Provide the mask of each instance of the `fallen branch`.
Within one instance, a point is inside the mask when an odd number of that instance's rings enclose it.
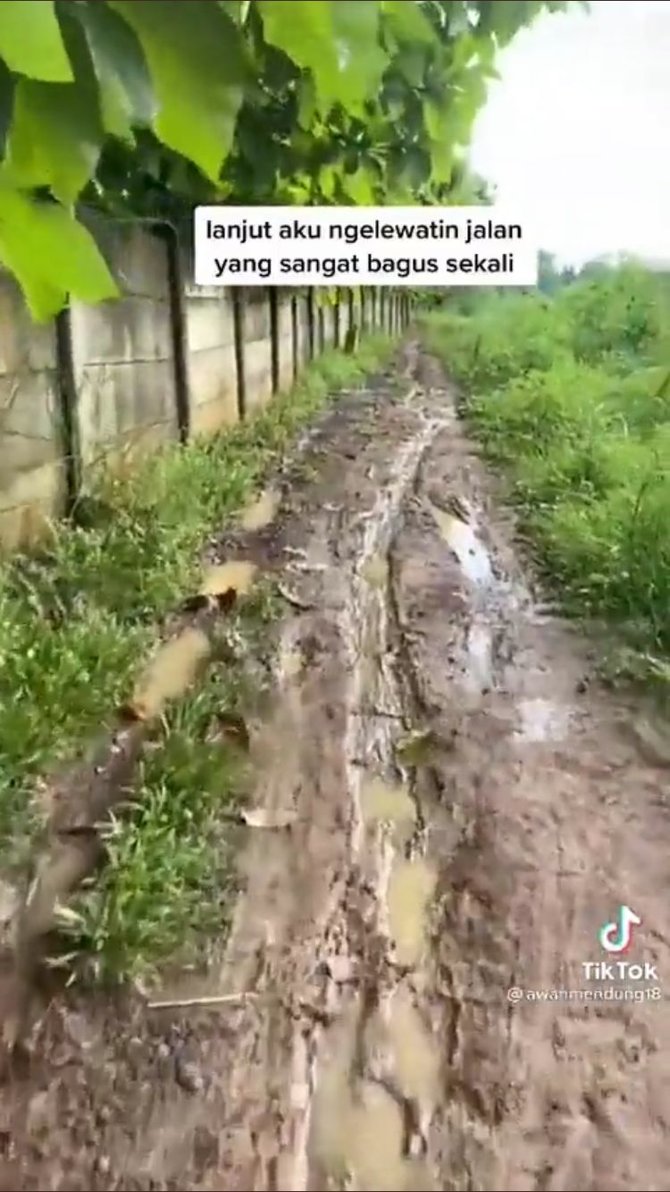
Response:
[[[151,1002],[147,1002],[146,1009],[153,1010],[191,1008],[201,1007],[205,1008],[237,1003],[249,1000],[256,1000],[264,995],[251,991],[246,991],[232,994],[207,996]]]

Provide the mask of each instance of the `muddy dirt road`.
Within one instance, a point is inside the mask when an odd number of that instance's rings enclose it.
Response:
[[[222,540],[216,550],[277,568],[297,605],[282,627],[275,706],[253,739],[259,765],[258,804],[291,826],[253,833],[243,863],[247,883],[222,968],[208,982],[209,995],[248,991],[249,998],[213,1009],[143,1012],[140,1007],[67,1007],[50,1014],[32,1074],[5,1097],[0,1133],[7,1187],[69,1189],[320,1190],[658,1190],[670,1188],[670,977],[668,772],[654,752],[642,752],[633,728],[636,710],[587,681],[590,655],[578,634],[542,610],[520,568],[509,522],[495,505],[495,488],[456,419],[451,392],[436,365],[411,348],[390,374],[338,403],[300,447],[301,466],[272,525]],[[605,953],[597,935],[624,903],[642,920],[625,955]],[[622,978],[616,964],[636,965]]]

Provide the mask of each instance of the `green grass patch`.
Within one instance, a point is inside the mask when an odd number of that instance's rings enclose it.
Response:
[[[58,525],[47,548],[5,560],[0,573],[0,862],[8,873],[23,868],[32,836],[31,793],[36,777],[76,755],[127,695],[156,638],[156,626],[198,582],[203,541],[245,505],[298,432],[338,390],[356,383],[388,357],[393,345],[385,336],[364,339],[355,357],[329,351],[313,364],[291,394],[276,400],[257,418],[218,437],[168,449],[151,458],[129,479],[104,481],[80,508],[82,525]],[[85,894],[78,904],[83,918],[74,933],[95,962],[95,973],[106,978],[137,976],[183,947],[188,952],[199,933],[221,926],[230,866],[219,815],[245,791],[244,774],[206,737],[217,710],[229,710],[240,698],[242,677],[218,669],[204,687],[171,712],[164,741],[142,763],[139,804],[115,826],[110,843],[111,862],[98,888]],[[238,619],[241,633],[249,639],[271,619],[272,603],[262,587]]]
[[[79,979],[107,984],[126,979],[150,980],[162,964],[176,960],[180,965],[201,963],[210,937],[219,942],[227,931],[235,880],[234,853],[239,832],[228,816],[243,803],[252,778],[246,755],[221,739],[220,714],[246,713],[259,691],[240,667],[214,664],[202,684],[170,710],[159,736],[147,748],[140,763],[135,802],[113,822],[107,839],[108,863],[88,890],[83,890],[70,904],[78,919],[68,921],[67,932],[72,948],[67,961]],[[261,609],[256,599],[237,619],[236,629],[249,639],[257,629],[271,627],[271,605]]]
[[[670,649],[670,381],[669,377],[670,315],[667,284],[635,267],[625,266],[594,281],[580,281],[549,298],[541,294],[485,295],[468,317],[447,308],[429,313],[423,321],[425,341],[465,389],[463,410],[491,460],[503,466],[525,530],[535,544],[539,564],[559,592],[567,611],[614,626],[629,655],[644,663],[631,668],[667,680]]]

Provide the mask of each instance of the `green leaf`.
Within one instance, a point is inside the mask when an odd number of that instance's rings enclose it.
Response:
[[[241,10],[241,0],[218,0],[220,6],[226,15],[230,17],[236,24],[240,24]]]
[[[303,205],[308,203],[311,195],[311,188],[308,182],[302,177],[299,177],[286,187],[286,194],[290,203],[294,205]]]
[[[72,70],[62,38],[58,21],[55,13],[53,0],[13,0],[0,8],[0,55],[11,70],[31,78],[49,82],[67,82],[73,79]]]
[[[432,176],[435,182],[449,182],[453,173],[455,140],[454,133],[454,119],[452,110],[450,106],[441,107],[430,101],[424,105],[424,116],[426,129],[430,142],[432,170]]]
[[[388,56],[380,44],[379,7],[378,0],[331,0],[339,69],[337,86],[332,99],[338,101],[350,111],[362,112],[364,101],[378,92],[384,72],[388,64]]]
[[[415,87],[421,87],[423,83],[426,69],[426,61],[425,54],[421,47],[413,45],[401,47],[395,58],[394,65],[405,80]]]
[[[341,180],[342,188],[348,196],[356,205],[365,206],[373,205],[374,200],[373,184],[377,179],[366,167],[361,166],[352,174],[344,175]]]
[[[173,0],[110,0],[110,5],[132,28],[140,41],[149,69],[158,102],[158,113],[154,121],[154,131],[166,145],[190,159],[211,179],[217,181],[222,164],[231,149],[237,117],[242,100],[242,85],[247,77],[246,66],[247,59],[238,30],[219,5],[205,0],[191,0],[187,3],[178,3]]]
[[[338,65],[335,47],[331,0],[259,0],[258,8],[262,18],[264,35],[267,42],[280,49],[300,67],[311,71],[319,95],[327,100],[331,97],[333,85],[338,76]]]
[[[395,187],[407,187],[414,192],[429,179],[431,171],[431,158],[427,149],[419,146],[411,146],[394,154],[392,163],[391,176]]]
[[[9,71],[4,62],[0,61],[0,157],[4,156],[6,151],[5,146],[12,119],[15,84],[15,78]]]
[[[0,259],[19,281],[34,319],[44,321],[54,316],[65,305],[68,295],[85,303],[95,303],[117,297],[118,289],[90,234],[67,210],[58,204],[34,201],[0,179]]]
[[[469,7],[468,3],[460,1],[448,3],[444,6],[447,11],[447,27],[450,38],[454,38],[468,31],[472,28],[471,19],[472,11]],[[480,14],[480,19],[477,29],[482,27],[481,11],[484,4],[479,2],[478,7]]]
[[[96,1],[76,5],[75,12],[84,29],[100,90],[101,113],[106,132],[131,142],[133,126],[151,126],[157,112],[157,106],[148,69],[137,38],[127,24],[106,5]]]
[[[493,36],[487,36],[477,29],[475,39],[476,51],[481,64],[485,68],[489,68],[496,75],[494,62],[496,51],[495,40]]]
[[[329,200],[334,197],[336,185],[340,175],[340,171],[334,165],[327,165],[320,170],[318,177],[318,186],[321,193],[325,199]]]
[[[27,189],[49,187],[57,197],[66,203],[73,202],[95,171],[105,134],[99,117],[98,90],[87,45],[80,26],[66,9],[61,28],[75,76],[72,83],[48,83],[25,78],[18,80],[15,91],[12,121],[7,142],[6,161],[14,183]]]
[[[405,0],[381,0],[382,17],[386,18],[395,36],[402,40],[412,44],[418,43],[431,44],[436,40],[435,32],[417,2]]]
[[[223,10],[238,26],[242,26],[246,21],[250,5],[250,0],[218,0]]]
[[[423,107],[425,128],[431,141],[437,141],[444,135],[444,113],[441,107],[431,101],[425,103]]]
[[[473,59],[477,57],[479,51],[485,52],[485,47],[492,45],[492,38],[481,38],[481,48],[478,44],[476,37],[469,33],[465,33],[454,40],[451,56],[451,66],[449,72],[450,76],[464,70]]]
[[[480,16],[479,29],[484,33],[494,32],[500,46],[506,46],[521,28],[531,23],[543,6],[541,3],[531,2],[527,0],[489,0],[479,4]]]
[[[7,143],[7,164],[15,183],[26,188],[49,187],[57,197],[67,204],[73,202],[95,171],[100,154],[104,133],[99,114],[97,85],[86,41],[79,25],[67,11],[61,26],[69,57],[75,71],[75,80],[71,83],[46,83],[24,78],[18,81],[15,92],[13,118]]]
[[[7,145],[7,162],[14,181],[25,188],[49,186],[58,198],[67,203],[73,202],[95,171],[101,147],[102,133],[97,110],[86,99],[86,91],[75,84],[49,84],[21,78],[16,86],[13,119]]]
[[[305,75],[302,79],[300,84],[298,106],[298,114],[297,118],[299,126],[303,129],[308,130],[312,125],[316,111],[316,98],[313,80],[310,75]]]
[[[299,66],[310,71],[314,80],[319,101],[326,109],[338,102],[350,112],[362,111],[364,100],[377,92],[388,58],[379,43],[379,0],[292,0],[258,0],[266,40],[283,51]]]

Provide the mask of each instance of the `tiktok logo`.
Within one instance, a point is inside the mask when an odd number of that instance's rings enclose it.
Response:
[[[604,924],[599,931],[599,941],[603,949],[609,953],[619,954],[625,952],[632,942],[633,926],[641,925],[641,919],[627,906],[621,905],[618,909],[614,922]]]

